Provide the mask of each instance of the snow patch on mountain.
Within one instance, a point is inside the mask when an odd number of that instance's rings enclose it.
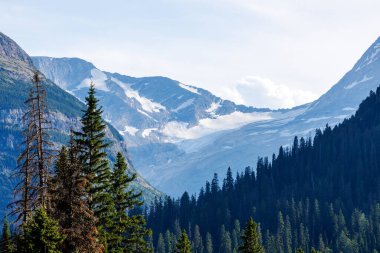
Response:
[[[195,99],[193,98],[188,100],[187,100],[176,108],[172,110],[174,112],[178,112],[192,105]]]
[[[200,95],[200,94],[197,88],[187,85],[180,83],[179,84],[180,87],[189,91],[196,94]]]
[[[207,112],[211,114],[209,115],[216,116],[216,111],[221,105],[221,101],[220,101],[216,103],[214,101],[210,106],[206,111]]]
[[[140,130],[134,127],[130,126],[127,125],[127,127],[126,125],[123,131],[119,131],[121,135],[122,133],[123,137],[125,133],[127,133],[133,136],[137,135],[135,134]]]
[[[152,101],[144,97],[140,96],[140,95],[137,90],[132,89],[130,85],[119,80],[111,76],[111,80],[116,83],[124,89],[125,94],[127,97],[136,99],[141,105],[142,109],[146,112],[153,113],[158,113],[162,110],[166,110],[166,108],[162,105],[158,103]]]
[[[143,139],[144,138],[148,137],[151,133],[152,131],[156,131],[158,129],[156,128],[146,128],[148,129],[144,129],[141,135],[142,135]]]
[[[167,142],[177,142],[183,140],[196,139],[207,135],[213,133],[220,131],[235,129],[250,123],[258,121],[268,120],[272,119],[271,113],[267,112],[261,113],[257,112],[251,113],[244,113],[237,111],[230,114],[219,116],[215,118],[204,118],[199,121],[198,125],[190,127],[188,123],[180,122],[176,121],[172,121],[165,125],[161,132],[167,137]]]
[[[372,79],[374,78],[372,77],[367,77],[366,75],[359,81],[355,81],[348,85],[343,88],[346,89],[351,89],[355,87],[357,85],[363,83]]]

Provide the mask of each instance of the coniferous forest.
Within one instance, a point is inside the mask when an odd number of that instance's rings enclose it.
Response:
[[[223,253],[236,252],[262,252],[261,250],[241,251],[243,225],[252,217],[257,222],[258,240],[263,246],[266,252],[378,252],[380,248],[380,101],[380,87],[376,92],[372,92],[361,104],[355,115],[333,128],[327,126],[322,130],[317,130],[313,139],[295,138],[292,147],[280,147],[278,154],[268,158],[259,158],[256,168],[246,168],[243,172],[232,175],[230,168],[222,180],[216,175],[200,189],[199,194],[190,196],[186,191],[178,200],[169,197],[156,201],[151,207],[147,217],[148,225],[154,232],[154,241],[158,252],[176,252],[173,246],[175,241],[180,235],[181,229],[185,229],[190,236],[194,252],[219,252]]]
[[[38,73],[33,76],[33,84],[26,102],[28,109],[24,116],[24,140],[18,161],[17,176],[19,180],[15,188],[15,201],[9,205],[12,225],[5,216],[0,245],[0,252],[133,252],[182,253],[285,252],[379,252],[380,245],[380,88],[370,94],[361,104],[355,115],[334,127],[327,126],[322,130],[317,129],[313,138],[295,137],[292,146],[282,148],[270,158],[258,158],[256,169],[248,167],[234,176],[229,167],[225,176],[220,178],[217,174],[195,195],[189,195],[186,191],[178,200],[168,196],[144,205],[141,194],[129,189],[130,184],[136,179],[136,175],[128,173],[128,166],[122,153],[118,153],[115,164],[110,164],[105,151],[109,143],[105,133],[106,125],[103,120],[94,85],[90,86],[82,119],[82,129],[72,130],[68,144],[57,150],[49,140],[50,123],[47,116],[49,112],[46,100],[47,95]]]

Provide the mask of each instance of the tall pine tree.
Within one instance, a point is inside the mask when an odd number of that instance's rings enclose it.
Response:
[[[98,100],[95,96],[95,89],[94,84],[91,84],[86,99],[86,110],[81,120],[82,124],[82,128],[81,131],[76,133],[76,140],[79,145],[81,154],[80,158],[83,165],[83,169],[88,181],[88,194],[89,192],[88,205],[98,219],[98,227],[104,246],[107,247],[108,241],[112,240],[112,235],[107,232],[112,225],[112,217],[114,210],[112,199],[110,193],[109,194],[111,184],[110,179],[111,175],[105,150],[110,145],[106,140],[106,125],[102,118],[102,108],[98,104]]]

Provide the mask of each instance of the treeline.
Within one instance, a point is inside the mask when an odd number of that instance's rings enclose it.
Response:
[[[380,111],[380,87],[376,92],[372,92],[361,104],[355,115],[333,128],[328,126],[323,130],[317,130],[314,139],[295,138],[292,147],[280,147],[278,154],[269,158],[259,158],[255,170],[248,168],[234,177],[229,168],[226,177],[220,183],[217,175],[201,189],[198,195],[190,195],[185,192],[179,200],[168,197],[154,202],[147,214],[148,227],[154,231],[153,241],[160,253],[167,252],[175,252],[171,246],[178,239],[181,229],[185,229],[189,235],[192,245],[193,252],[219,252],[224,253],[237,252],[241,233],[240,223],[246,221],[252,216],[259,223],[260,239],[267,252],[294,252],[298,249],[308,252],[319,250],[323,252],[378,252],[380,248]]]
[[[10,204],[11,215],[15,215],[15,229],[12,234],[7,218],[5,219],[0,246],[0,252],[34,252],[49,252],[53,253],[70,252],[152,252],[151,231],[146,228],[144,216],[135,209],[142,206],[141,194],[129,189],[130,183],[135,180],[136,175],[129,175],[127,164],[122,154],[118,152],[115,164],[111,168],[105,150],[108,146],[105,133],[106,125],[101,117],[102,111],[95,96],[95,87],[91,84],[86,101],[86,108],[81,120],[82,124],[80,131],[72,131],[69,143],[57,152],[50,140],[49,134],[52,130],[48,121],[48,109],[45,88],[38,73],[33,76],[33,85],[26,101],[27,109],[23,119],[25,127],[24,134],[23,150],[18,157],[18,165],[16,177],[19,181],[15,188],[15,201]]]

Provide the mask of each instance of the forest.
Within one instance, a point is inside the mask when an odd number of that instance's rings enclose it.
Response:
[[[136,175],[129,173],[127,163],[122,153],[118,153],[116,161],[111,164],[105,151],[109,143],[105,134],[106,124],[102,118],[102,109],[99,105],[94,85],[90,86],[81,122],[81,129],[72,129],[68,143],[57,150],[48,135],[51,131],[46,100],[47,95],[38,73],[34,74],[32,87],[26,101],[27,109],[24,116],[24,136],[15,176],[18,180],[15,190],[15,199],[9,206],[9,217],[5,217],[0,244],[0,252],[129,252],[186,253],[285,252],[379,252],[380,246],[380,87],[362,102],[355,115],[334,127],[326,126],[323,130],[317,129],[313,138],[295,137],[292,146],[280,147],[278,153],[269,158],[258,158],[256,168],[248,167],[234,175],[229,167],[222,180],[216,173],[195,196],[186,192],[178,199],[166,196],[151,203],[144,203],[141,194],[130,189],[130,184],[136,179]]]
[[[178,200],[168,197],[157,201],[151,206],[147,215],[148,226],[154,231],[154,241],[159,253],[176,251],[172,246],[182,228],[191,236],[194,252],[219,252],[223,253],[238,252],[241,241],[241,226],[252,216],[257,223],[260,241],[264,246],[266,252],[294,252],[298,249],[308,252],[314,251],[329,252],[377,252],[380,248],[380,207],[379,203],[380,185],[380,87],[376,92],[372,92],[361,104],[355,115],[334,127],[327,126],[322,130],[316,130],[314,138],[295,138],[292,147],[280,147],[278,153],[270,158],[259,158],[255,169],[247,167],[244,171],[233,176],[229,168],[224,179],[220,181],[217,174],[197,194],[190,196],[186,191]]]

